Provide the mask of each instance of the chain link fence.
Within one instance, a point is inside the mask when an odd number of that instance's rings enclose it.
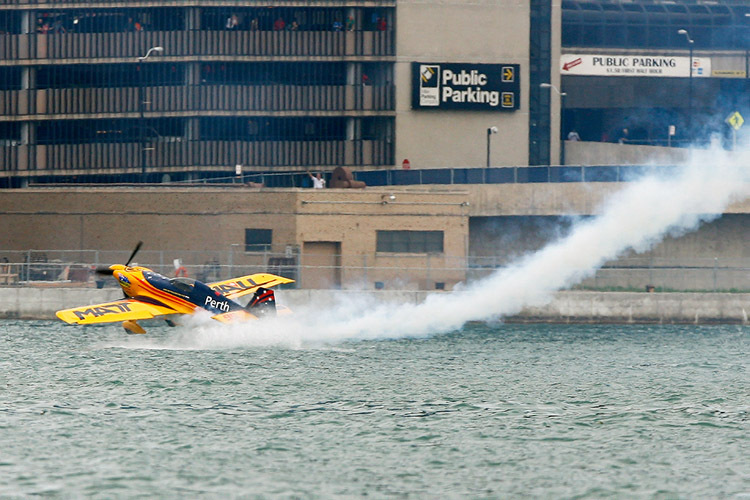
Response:
[[[297,246],[274,247],[270,246],[250,247],[235,245],[224,251],[167,251],[143,250],[136,255],[133,263],[148,267],[166,276],[186,275],[204,282],[212,282],[260,272],[277,274],[296,280],[288,287],[299,288],[422,290],[448,290],[460,283],[471,283],[486,277],[508,265],[504,257],[451,257],[440,254],[400,254],[378,253],[361,255],[331,254],[303,254]],[[702,291],[750,292],[750,259],[710,258],[677,259],[632,257],[608,263],[596,271],[594,275],[572,285],[576,289],[610,291]],[[72,250],[0,250],[0,286],[116,287],[116,281],[94,273],[97,268],[127,261],[132,251]]]

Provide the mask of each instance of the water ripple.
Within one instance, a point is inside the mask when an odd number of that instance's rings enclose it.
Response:
[[[430,339],[341,343],[337,345],[253,346],[210,349],[165,349],[133,348],[118,328],[68,329],[57,323],[5,321],[0,341],[0,497],[53,496],[67,497],[392,498],[750,498],[750,420],[748,362],[750,336],[744,327],[478,325]],[[172,330],[158,328],[149,333],[152,345],[170,346]]]

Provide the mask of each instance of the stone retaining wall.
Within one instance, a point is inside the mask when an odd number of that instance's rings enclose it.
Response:
[[[550,303],[542,306],[527,308],[519,314],[504,319],[509,322],[570,322],[593,323],[693,323],[697,324],[718,323],[745,324],[750,306],[750,294],[710,293],[661,293],[564,291],[558,293]],[[122,295],[119,289],[42,288],[24,287],[0,287],[0,318],[37,319],[54,319],[56,310],[82,305],[99,303],[119,299]],[[425,298],[428,292],[404,291],[371,291],[281,290],[279,294],[279,301],[293,308],[313,304],[322,309],[337,304],[371,299],[396,303],[421,303]]]

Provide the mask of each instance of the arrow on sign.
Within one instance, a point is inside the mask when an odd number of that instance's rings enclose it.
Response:
[[[581,58],[577,58],[564,64],[563,66],[563,70],[567,71],[576,66],[582,64],[582,60]]]

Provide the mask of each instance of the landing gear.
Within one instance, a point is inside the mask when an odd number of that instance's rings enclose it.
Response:
[[[147,332],[134,320],[127,320],[122,323],[123,328],[125,328],[128,332],[136,334],[144,334]]]

